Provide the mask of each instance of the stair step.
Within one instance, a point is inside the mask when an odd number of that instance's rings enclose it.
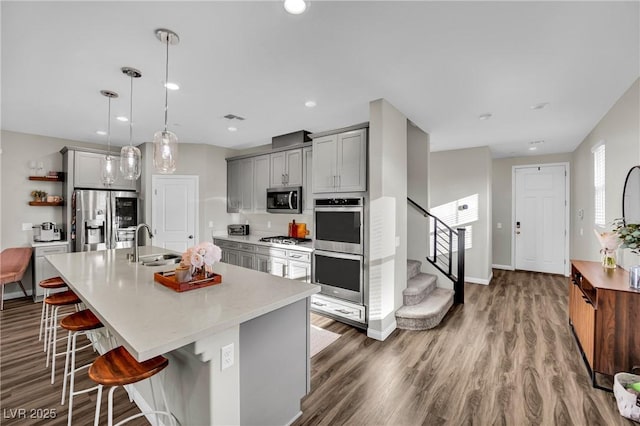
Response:
[[[407,281],[407,288],[403,290],[403,304],[409,306],[418,304],[436,288],[437,276],[431,274],[419,273]]]
[[[422,302],[416,305],[401,307],[396,313],[397,327],[401,329],[410,330],[426,330],[436,327],[442,320],[453,304],[453,300],[454,294],[453,290],[448,289],[436,288]]]
[[[407,279],[411,279],[419,273],[421,268],[422,262],[417,260],[409,260],[408,258],[407,263]]]

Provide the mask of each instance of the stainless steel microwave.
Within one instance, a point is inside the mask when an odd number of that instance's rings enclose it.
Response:
[[[298,214],[302,212],[301,204],[302,202],[302,187],[282,187],[280,188],[271,188],[267,189],[267,212],[272,213],[289,213]]]

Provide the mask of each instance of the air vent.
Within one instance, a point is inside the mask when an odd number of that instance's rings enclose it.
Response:
[[[223,117],[229,120],[233,120],[235,119],[237,120],[244,121],[245,119],[246,118],[242,117],[232,114],[228,114]]]

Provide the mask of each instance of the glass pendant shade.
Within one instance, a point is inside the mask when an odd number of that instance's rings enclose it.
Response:
[[[111,155],[106,155],[102,160],[102,180],[105,185],[110,185],[114,183],[116,178],[116,172],[117,172],[114,160]]]
[[[166,131],[159,131],[154,134],[154,139],[153,143],[154,149],[154,168],[160,173],[173,173],[176,169],[178,141],[177,137],[173,132],[164,130]]]
[[[120,170],[125,180],[136,180],[140,177],[141,173],[141,151],[137,147],[131,146],[125,146],[121,148],[120,161]]]

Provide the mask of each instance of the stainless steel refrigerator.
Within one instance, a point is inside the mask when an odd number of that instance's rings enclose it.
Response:
[[[72,221],[72,244],[75,251],[95,251],[119,248],[133,247],[135,230],[139,219],[139,201],[137,193],[128,191],[78,190],[73,192],[72,203],[73,212]]]

